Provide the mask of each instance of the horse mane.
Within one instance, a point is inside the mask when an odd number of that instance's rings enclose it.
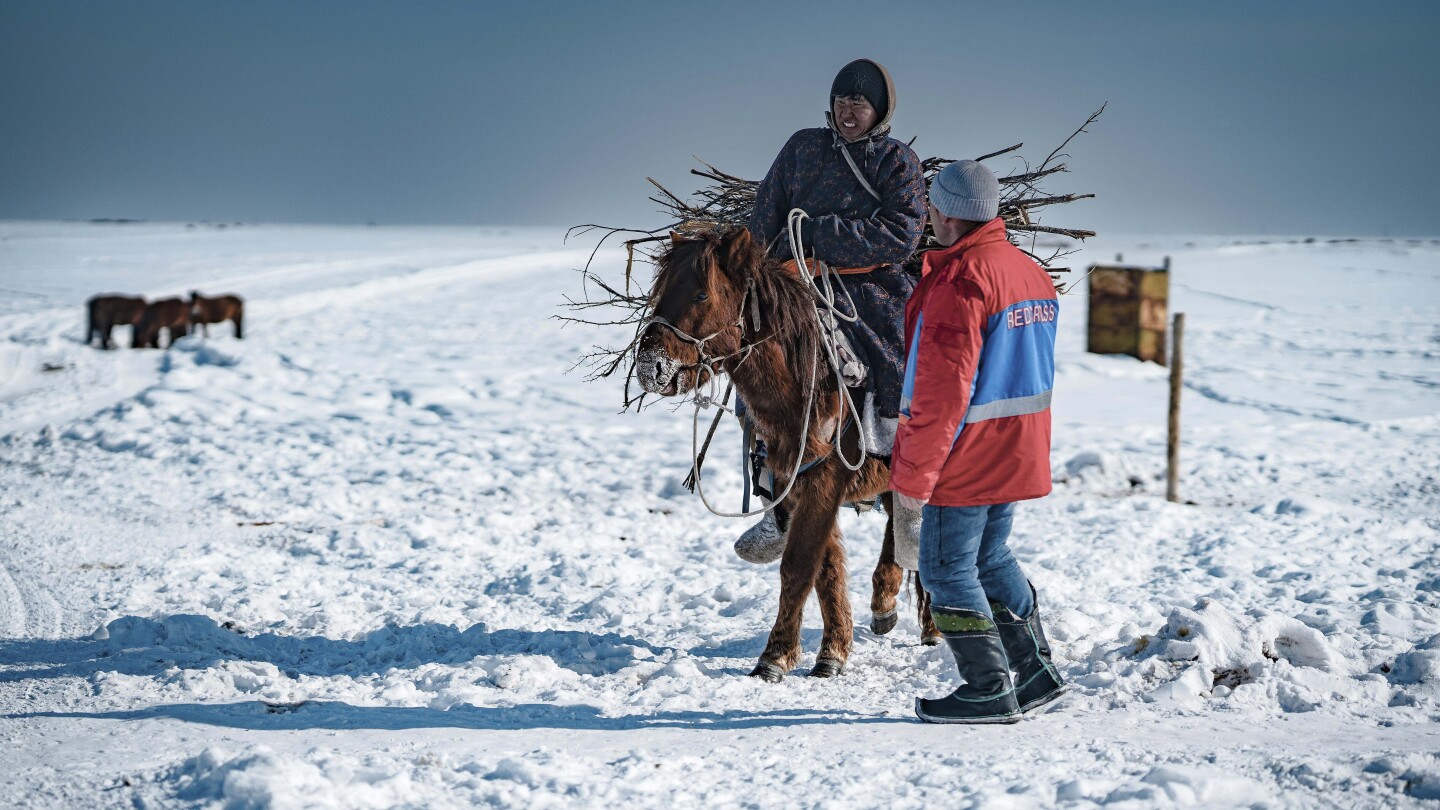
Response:
[[[746,239],[744,249],[727,251],[727,240],[735,231],[729,228],[700,231],[687,238],[674,240],[656,255],[659,270],[652,294],[652,305],[663,293],[668,274],[678,267],[691,262],[713,261],[729,281],[733,291],[733,299],[725,303],[732,309],[739,307],[747,282],[753,284],[752,289],[759,305],[760,325],[759,336],[768,337],[791,349],[791,355],[797,362],[809,355],[819,342],[819,332],[815,317],[813,292],[808,282],[785,268],[785,262],[767,255],[760,244],[752,239]],[[753,328],[747,311],[746,316],[747,333]]]

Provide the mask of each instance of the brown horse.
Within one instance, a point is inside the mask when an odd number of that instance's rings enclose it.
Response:
[[[144,298],[112,294],[94,296],[87,301],[87,346],[99,335],[101,348],[112,349],[112,328],[118,325],[129,325],[133,327],[143,314],[146,304]]]
[[[243,337],[242,331],[244,310],[243,299],[233,294],[206,298],[196,291],[191,292],[191,321],[201,326],[204,336],[208,338],[208,325],[212,323],[221,323],[227,320],[233,321],[234,335],[238,340]]]
[[[169,345],[173,345],[175,340],[188,334],[190,319],[190,305],[179,297],[152,301],[145,309],[134,329],[133,348],[160,348],[159,332],[162,328],[167,329],[169,336]]]
[[[792,515],[780,568],[781,590],[778,614],[767,644],[752,674],[774,683],[800,663],[802,610],[812,588],[817,593],[825,628],[812,676],[838,676],[850,656],[853,638],[852,616],[847,592],[845,556],[836,516],[843,503],[880,497],[888,515],[892,514],[888,467],[873,456],[853,472],[844,463],[860,458],[860,431],[853,419],[846,419],[839,384],[827,365],[811,286],[755,246],[747,230],[738,228],[674,240],[658,257],[659,271],[649,298],[650,319],[639,336],[635,372],[644,391],[664,396],[682,395],[710,383],[710,369],[728,374],[747,406],[757,434],[767,444],[767,465],[776,477],[776,495],[792,486],[783,503]],[[881,634],[893,628],[895,601],[904,573],[894,562],[893,519],[888,518],[881,560],[872,577],[872,628]],[[923,636],[938,639],[923,591],[917,587]],[[816,462],[789,484],[799,459]],[[833,439],[841,419],[845,420],[837,454]]]

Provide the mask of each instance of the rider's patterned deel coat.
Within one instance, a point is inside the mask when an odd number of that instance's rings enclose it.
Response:
[[[801,207],[814,221],[814,255],[835,267],[881,266],[869,272],[839,277],[858,310],[858,323],[842,323],[848,337],[869,368],[869,383],[879,417],[894,418],[898,415],[904,360],[904,308],[915,282],[899,265],[915,251],[923,232],[927,197],[919,158],[911,148],[887,135],[888,128],[849,144],[827,127],[799,130],[788,140],[760,185],[749,228],[754,236],[774,257],[792,258],[785,232],[789,210]],[[839,150],[848,149],[858,168],[881,197],[878,201],[865,190]]]

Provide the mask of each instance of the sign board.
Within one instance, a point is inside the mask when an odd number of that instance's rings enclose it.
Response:
[[[1093,265],[1088,274],[1089,297],[1087,352],[1100,354],[1124,354],[1166,366],[1166,328],[1168,317],[1168,280],[1169,258],[1162,269],[1124,265]]]

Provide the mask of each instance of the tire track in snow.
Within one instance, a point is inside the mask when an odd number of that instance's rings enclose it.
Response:
[[[1276,403],[1270,403],[1235,395],[1226,394],[1211,386],[1203,383],[1185,382],[1183,387],[1213,401],[1225,404],[1251,408],[1271,413],[1278,413],[1357,426],[1369,426],[1368,422],[1339,414],[1320,411],[1308,410]]]
[[[40,580],[33,576],[17,576],[11,573],[14,569],[12,563],[0,560],[0,637],[10,638],[29,637],[59,637],[62,629],[62,610],[60,605]]]
[[[572,262],[582,262],[589,254],[583,250],[567,249],[554,251],[545,251],[485,259],[478,259],[426,269],[411,274],[369,280],[354,284],[337,286],[264,301],[264,315],[270,317],[291,317],[381,298],[400,298],[412,296],[417,292],[459,282],[477,281],[520,272],[541,270]],[[247,322],[252,308],[247,306]]]
[[[28,614],[24,601],[4,562],[0,562],[0,636],[11,638],[25,636]]]

